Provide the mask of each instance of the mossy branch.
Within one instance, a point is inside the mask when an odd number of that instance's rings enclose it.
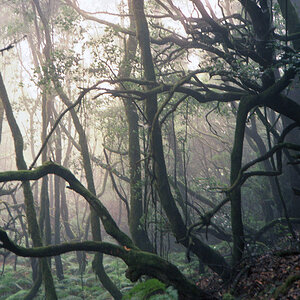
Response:
[[[126,250],[120,246],[109,243],[103,242],[86,241],[82,242],[77,242],[63,243],[59,245],[55,245],[45,246],[41,247],[27,248],[17,245],[9,238],[4,230],[0,229],[0,241],[2,242],[1,247],[6,249],[10,251],[19,256],[26,257],[47,257],[56,256],[65,253],[73,251],[95,251],[122,258],[126,257]]]
[[[65,243],[58,245],[53,245],[41,247],[27,248],[19,246],[12,241],[4,230],[0,229],[0,247],[4,248],[14,253],[19,256],[28,257],[45,257],[54,256],[73,251],[95,251],[104,253],[112,256],[121,258],[127,265],[129,267],[127,271],[126,275],[130,280],[135,281],[139,279],[143,275],[152,276],[169,285],[173,285],[184,298],[185,299],[215,299],[214,297],[199,288],[185,278],[177,268],[177,267],[165,260],[154,254],[142,251],[136,248],[132,249],[125,246],[122,247],[111,243],[90,241]]]
[[[85,198],[88,202],[95,210],[98,216],[100,217],[106,231],[110,235],[116,239],[121,245],[132,248],[136,248],[135,247],[131,239],[124,233],[120,230],[115,222],[104,205],[100,201],[96,196],[83,186],[79,180],[75,177],[71,171],[51,161],[47,162],[33,170],[8,171],[0,173],[0,182],[15,181],[24,181],[37,180],[49,174],[54,174],[66,180],[69,184],[69,188],[73,190]]]

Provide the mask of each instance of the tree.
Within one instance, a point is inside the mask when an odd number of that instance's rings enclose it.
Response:
[[[163,209],[161,213],[177,242],[186,247],[187,259],[193,252],[200,261],[209,267],[226,281],[232,277],[236,267],[244,255],[245,245],[251,238],[255,241],[268,229],[283,219],[274,219],[274,215],[284,216],[290,231],[296,240],[293,224],[300,220],[291,219],[282,190],[282,182],[277,177],[283,173],[283,151],[297,173],[297,161],[291,159],[290,150],[298,152],[300,148],[295,139],[285,143],[285,138],[299,126],[300,114],[300,105],[291,99],[287,90],[299,74],[299,55],[297,51],[299,38],[299,19],[291,17],[298,14],[292,1],[278,1],[280,10],[274,10],[277,4],[266,1],[238,0],[231,8],[228,1],[219,2],[219,13],[208,4],[198,0],[187,1],[187,11],[181,4],[174,1],[148,1],[149,7],[144,7],[144,0],[133,0],[128,2],[128,13],[120,17],[129,19],[127,28],[94,16],[80,9],[73,0],[64,1],[84,18],[105,25],[111,33],[124,38],[123,58],[116,73],[114,61],[101,62],[100,69],[101,80],[83,89],[76,102],[72,104],[64,89],[64,80],[60,78],[53,58],[48,50],[54,48],[39,1],[34,1],[44,29],[46,66],[52,87],[70,111],[79,137],[78,147],[81,151],[88,189],[83,186],[69,170],[51,162],[45,163],[33,171],[13,171],[0,174],[0,182],[37,179],[52,172],[67,181],[72,189],[84,197],[91,207],[92,230],[94,242],[71,243],[40,248],[26,249],[18,246],[9,239],[5,232],[1,231],[2,246],[18,255],[29,256],[50,256],[74,250],[93,250],[122,258],[128,266],[127,276],[134,281],[144,275],[153,276],[168,284],[174,285],[183,297],[209,297],[206,292],[197,288],[184,278],[177,268],[153,253],[147,253],[140,250],[152,252],[155,248],[148,237],[147,226],[142,226],[143,210],[148,204],[142,202],[142,196],[147,197],[147,189],[153,190],[152,198],[158,198],[154,205],[156,214],[157,204]],[[223,197],[217,196],[217,202],[194,192],[184,183],[185,197],[180,191],[176,176],[176,134],[173,122],[174,139],[175,183],[169,177],[170,169],[166,161],[166,141],[171,137],[165,137],[162,129],[170,115],[178,113],[182,103],[196,103],[200,107],[213,107],[216,102],[217,107],[230,112],[235,124],[231,149],[229,185],[221,190]],[[110,94],[111,99],[122,98],[128,129],[128,171],[114,169],[106,154],[106,164],[100,164],[109,170],[114,188],[120,197],[127,201],[118,190],[114,175],[129,183],[130,199],[128,222],[132,239],[121,230],[103,205],[97,198],[90,158],[96,161],[90,154],[86,133],[74,109],[86,97],[98,97]],[[274,177],[270,182],[275,210],[273,215],[272,203],[263,213],[267,224],[259,230],[253,230],[244,222],[243,205],[245,183],[258,176]],[[222,239],[233,242],[231,260],[226,260],[221,253],[203,241],[197,230],[216,225],[212,221],[228,202],[230,206],[231,233],[227,228],[211,227],[211,232]],[[99,216],[107,233],[121,245],[100,242]],[[189,193],[211,209],[202,214],[188,198]],[[185,55],[191,55],[199,60],[197,69],[190,70]],[[285,34],[275,27],[275,14],[281,21],[286,20]],[[251,148],[259,150],[259,154],[246,155],[246,139]],[[145,176],[141,172],[141,159],[145,162]],[[149,146],[141,152],[140,140]],[[177,28],[170,26],[164,20],[170,20],[176,24]],[[139,126],[145,130],[146,135],[141,138]],[[95,260],[94,267],[100,267],[101,259]],[[189,213],[187,206],[197,213],[196,217]],[[121,298],[120,294],[112,292],[115,298]],[[282,116],[288,118],[291,122],[282,121]],[[294,182],[293,187],[296,195],[298,190]],[[262,136],[266,127],[267,139]],[[213,173],[209,170],[205,170],[208,175]],[[263,168],[258,164],[264,162]],[[289,23],[289,19],[297,20]],[[201,74],[209,74],[206,78]],[[97,273],[101,281],[99,269]],[[48,140],[44,133],[43,139]],[[285,129],[280,129],[282,123]]]
[[[23,139],[19,128],[14,117],[4,83],[0,74],[0,90],[1,94],[0,97],[4,107],[5,111],[13,136],[16,155],[16,160],[18,170],[26,170],[27,166],[23,154]],[[37,221],[32,192],[30,185],[28,181],[23,181],[23,190],[25,206],[26,215],[28,224],[28,230],[31,236],[34,246],[37,247],[42,246],[42,240],[40,234],[40,230]],[[46,299],[57,299],[54,285],[50,269],[46,258],[42,258],[40,261],[40,269],[39,275],[36,279],[35,284],[30,292],[25,299],[32,299],[35,295],[41,283],[42,278],[45,288],[45,293]]]

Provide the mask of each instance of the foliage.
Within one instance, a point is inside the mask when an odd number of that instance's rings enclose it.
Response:
[[[199,276],[199,260],[193,255],[192,254],[190,262],[188,262],[185,252],[173,252],[168,255],[168,259],[172,262],[179,268],[182,273],[190,279],[193,280]]]
[[[7,265],[4,270],[4,274],[0,276],[0,299],[2,300],[7,299],[9,295],[11,295],[16,294],[16,298],[11,298],[14,299],[21,299],[22,290],[26,290],[30,288],[31,284],[32,284],[30,276],[30,269],[27,267],[22,266],[18,266],[17,271],[16,273],[11,265]]]
[[[91,264],[92,260],[91,256],[88,256],[88,264],[86,272],[84,274],[80,274],[78,267],[78,263],[74,254],[62,255],[64,267],[64,280],[58,280],[55,278],[55,283],[57,294],[59,299],[68,300],[82,299],[91,300],[95,299],[102,300],[107,299],[109,294],[100,285],[95,275],[92,271]],[[0,300],[11,299],[16,300],[23,299],[25,294],[27,293],[32,284],[30,273],[31,272],[30,267],[26,264],[26,260],[23,262],[19,261],[23,265],[18,265],[17,272],[14,272],[13,268],[9,265],[6,266],[4,274],[0,278]],[[104,266],[106,271],[112,279],[118,286],[121,290],[125,290],[132,286],[132,285],[125,276],[126,265],[121,261],[117,259],[106,256],[104,258]],[[43,299],[43,294],[41,293],[36,299]]]
[[[69,255],[64,255],[64,260],[65,270],[64,279],[59,281],[55,279],[58,298],[63,300],[88,299],[94,299],[103,300],[108,298],[107,291],[101,288],[94,274],[92,273],[90,263],[86,273],[78,276],[78,266],[73,254]],[[111,278],[116,281],[121,290],[125,293],[124,299],[144,299],[140,297],[146,297],[145,299],[159,300],[170,299],[177,300],[177,291],[155,279],[150,279],[136,285],[129,291],[126,291],[133,286],[124,276],[125,270],[125,266],[123,262],[109,257],[105,257],[105,268]],[[10,265],[5,267],[5,272],[0,278],[0,300],[8,299],[13,300],[21,300],[28,291],[32,283],[31,279],[28,275],[30,271],[29,266],[19,266],[16,274]],[[38,300],[44,297],[40,295],[35,298]],[[158,296],[156,293],[160,293]]]
[[[21,290],[16,293],[6,298],[6,300],[20,300],[24,299],[24,297],[27,293],[29,291],[25,290]]]
[[[153,300],[156,299],[166,299],[164,298],[158,298],[154,297],[154,295],[163,293],[166,291],[166,287],[163,283],[156,279],[149,279],[145,281],[137,284],[129,291],[129,292],[124,295],[122,299],[125,300],[151,299]],[[170,298],[173,299],[175,298]]]
[[[67,32],[71,30],[74,30],[74,27],[79,24],[80,19],[81,21],[81,17],[77,14],[75,12],[72,8],[67,5],[61,5],[58,12],[54,22],[57,26],[56,25],[57,29],[62,29],[62,30]]]

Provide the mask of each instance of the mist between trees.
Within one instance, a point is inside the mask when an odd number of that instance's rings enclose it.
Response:
[[[299,87],[300,5],[296,0],[258,1],[249,0],[189,1],[111,1],[109,7],[106,1],[42,0],[1,1],[0,113],[1,135],[0,153],[1,211],[0,230],[2,273],[2,299],[101,299],[218,299],[217,294],[198,283],[211,273],[226,285],[234,281],[241,270],[239,263],[246,257],[275,249],[299,248],[300,198],[299,153],[300,91]],[[7,289],[10,284],[4,279],[17,274],[18,269],[27,274],[28,280]]]

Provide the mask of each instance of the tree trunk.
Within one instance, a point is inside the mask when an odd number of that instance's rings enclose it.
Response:
[[[163,150],[161,131],[158,120],[155,116],[157,111],[157,94],[146,97],[146,117],[151,130],[150,134],[151,156],[153,160],[153,170],[155,182],[161,204],[166,214],[173,232],[178,242],[182,243],[185,247],[189,248],[206,264],[213,270],[225,279],[230,278],[230,268],[222,256],[195,237],[193,235],[191,244],[187,236],[187,229],[177,207],[169,185],[166,168]],[[148,27],[144,11],[144,1],[140,0],[133,0],[134,15],[136,24],[136,33],[141,53],[145,79],[152,82],[156,82],[154,67],[151,53]],[[147,88],[152,88],[151,86]]]
[[[2,101],[10,128],[13,136],[16,156],[16,162],[18,170],[26,170],[27,166],[23,154],[23,140],[22,135],[14,117],[12,109],[9,100],[2,77],[0,72],[0,97]],[[22,185],[23,189],[24,198],[25,204],[25,209],[28,225],[28,229],[34,245],[36,247],[42,246],[42,241],[36,215],[32,191],[30,185],[29,181],[24,181]],[[47,300],[53,300],[57,299],[55,289],[51,272],[46,258],[42,258],[40,261],[41,268],[43,280],[45,288],[45,295]],[[37,279],[35,286],[39,286],[40,279]],[[36,291],[37,293],[38,287]]]
[[[60,198],[61,192],[60,194],[61,186],[61,181],[59,177],[55,175],[54,180],[54,193],[55,203],[54,208],[55,206],[54,228],[54,243],[58,245],[59,244],[61,243],[60,238],[60,222],[61,208],[60,202],[61,202]],[[58,127],[56,130],[55,148],[56,156],[56,162],[61,165],[62,155],[61,134],[61,133]],[[64,279],[63,268],[62,262],[60,256],[55,256],[55,261],[57,278],[60,280]]]
[[[236,120],[236,126],[234,138],[234,142],[232,151],[231,156],[231,171],[230,180],[232,186],[237,179],[242,165],[243,149],[244,138],[246,122],[247,117],[249,109],[247,99],[243,99],[239,104]],[[233,239],[233,265],[238,263],[242,257],[244,248],[244,233],[242,217],[241,202],[241,187],[237,186],[230,194],[231,204],[231,220]]]
[[[146,231],[141,222],[141,219],[143,215],[143,205],[142,201],[143,197],[141,173],[141,161],[139,137],[138,115],[137,110],[133,101],[129,99],[123,99],[128,126],[128,134],[129,138],[128,142],[130,177],[130,203],[129,226],[131,235],[135,244],[141,249],[145,251],[154,252],[153,248]],[[135,55],[137,46],[137,42],[135,36],[129,36],[126,45],[124,57],[121,63],[118,76],[122,78],[130,77],[132,66],[131,62]],[[135,29],[134,19],[131,15],[130,20],[130,29]],[[128,3],[130,14],[133,14],[132,1],[129,0]],[[127,87],[120,85],[120,90]]]

